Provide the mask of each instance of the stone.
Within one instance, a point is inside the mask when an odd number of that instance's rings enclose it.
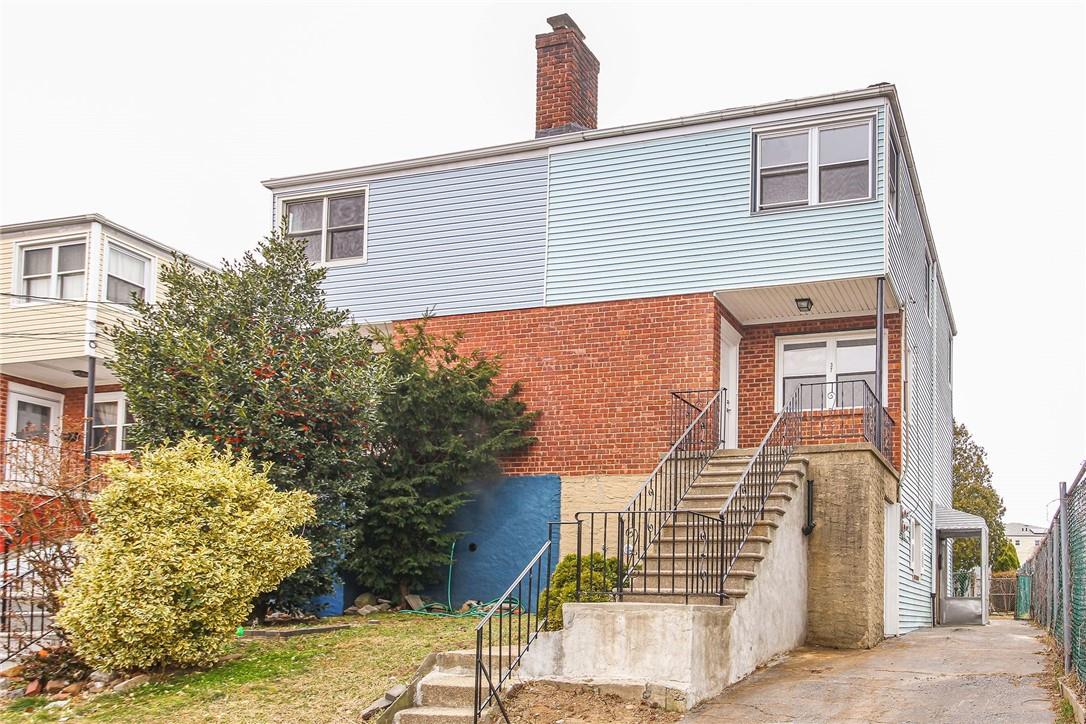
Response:
[[[423,608],[423,602],[420,596],[413,594],[409,594],[404,597],[404,602],[405,606],[413,610],[419,610]]]
[[[72,696],[76,695],[82,692],[86,685],[82,682],[75,682],[62,689],[60,693]]]
[[[71,695],[58,692],[58,693],[53,694],[48,697],[50,701],[59,701],[71,699]]]
[[[362,607],[376,605],[378,601],[376,595],[371,592],[365,592],[358,595],[353,602],[354,607],[361,609]]]
[[[114,678],[114,673],[102,670],[95,670],[90,674],[89,679],[90,681],[95,682],[107,683]]]
[[[150,677],[145,674],[140,674],[125,680],[119,683],[113,687],[113,691],[117,693],[124,693],[133,690],[150,682]]]
[[[357,610],[358,615],[365,616],[369,615],[378,611],[379,610],[376,606],[372,605],[366,605]]]
[[[389,610],[392,605],[388,602],[381,602],[375,607],[377,611],[384,612]]]
[[[61,691],[68,686],[71,682],[61,679],[51,679],[46,682],[44,689],[47,694],[53,694]]]
[[[346,615],[353,615],[358,613],[359,608],[355,606],[351,606],[344,609],[343,614]]]
[[[384,695],[390,704],[407,691],[407,686],[400,684],[402,685],[396,685],[387,690]]]
[[[16,699],[25,695],[25,687],[13,687],[0,692],[0,699]]]
[[[0,677],[9,678],[20,678],[25,668],[20,664],[8,668],[0,672]]]
[[[391,605],[391,600],[382,598],[378,598],[377,601],[378,604],[387,604]]]
[[[471,610],[471,609],[480,605],[478,601],[470,599],[465,601],[459,609],[459,612],[465,613]]]
[[[86,691],[90,693],[99,693],[107,688],[107,682],[93,681],[86,686]]]
[[[34,680],[29,682],[25,691],[25,696],[36,696],[42,693],[42,680]]]
[[[56,700],[52,701],[45,705],[44,709],[56,709],[63,708],[69,705],[70,700],[66,698],[64,699]]]
[[[361,713],[361,719],[365,721],[371,719],[384,710],[389,706],[391,702],[383,696],[370,704]]]

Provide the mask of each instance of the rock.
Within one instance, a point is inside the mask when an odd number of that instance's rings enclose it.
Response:
[[[89,693],[99,693],[107,688],[107,682],[91,681],[87,686],[85,690]]]
[[[140,674],[125,680],[117,684],[113,687],[113,691],[117,693],[124,693],[133,690],[150,682],[150,677],[145,674]]]
[[[71,695],[62,693],[57,693],[48,697],[50,701],[59,701],[71,699]]]
[[[64,699],[56,700],[52,701],[45,705],[44,709],[57,709],[65,707],[69,705],[70,701],[66,698]]]
[[[107,683],[114,678],[114,673],[102,670],[95,670],[90,674],[89,679],[90,681],[95,682]]]
[[[359,608],[355,606],[351,606],[344,609],[343,614],[346,615],[353,615],[358,613]]]
[[[382,697],[369,704],[361,713],[361,719],[365,721],[372,718],[389,706],[391,702],[386,697]]]
[[[391,600],[382,598],[378,598],[377,601],[378,604],[387,604],[391,605]]]
[[[8,668],[0,672],[0,677],[19,679],[22,676],[24,669],[23,665],[19,664]]]
[[[60,679],[51,679],[46,682],[44,689],[47,694],[54,694],[60,692],[72,682]]]
[[[25,691],[25,696],[38,696],[42,691],[42,680],[34,680],[29,682]]]
[[[0,692],[0,699],[16,699],[25,695],[25,687],[13,687]]]
[[[74,696],[82,692],[86,685],[82,682],[75,682],[62,689],[60,693],[69,695],[70,696]]]
[[[404,602],[406,606],[413,610],[419,610],[423,608],[423,600],[417,595],[413,594],[409,594],[404,597]]]
[[[361,609],[362,607],[376,605],[378,601],[376,595],[371,592],[364,592],[356,597],[353,602],[354,607]]]
[[[358,615],[365,616],[369,615],[376,612],[380,610],[377,606],[371,605],[366,605],[359,609],[358,610]]]
[[[464,613],[468,612],[473,608],[479,605],[478,601],[468,599],[470,600],[465,601],[459,609],[459,612]]]
[[[407,691],[407,687],[403,685],[395,685],[386,691],[384,696],[390,704]]]
[[[377,611],[384,612],[389,610],[392,605],[388,602],[381,602],[375,607]]]
[[[282,612],[271,612],[265,616],[265,620],[269,622],[283,622],[292,620],[292,615]]]

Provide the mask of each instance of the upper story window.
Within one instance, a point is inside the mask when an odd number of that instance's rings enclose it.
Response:
[[[91,449],[98,454],[120,453],[128,451],[127,431],[135,421],[127,408],[127,400],[123,393],[100,393],[95,396]]]
[[[85,268],[86,244],[80,241],[25,247],[21,250],[20,277],[21,294],[25,295],[22,300],[28,302],[54,298],[80,300],[84,298],[85,288]]]
[[[872,195],[873,124],[870,119],[794,130],[758,133],[756,137],[756,210],[764,211],[871,199]]]
[[[366,242],[367,192],[361,191],[348,194],[324,197],[288,202],[285,206],[288,236],[304,243],[306,256],[314,263],[323,263],[347,260],[366,260]]]
[[[145,300],[148,284],[148,274],[150,266],[150,260],[119,248],[111,244],[109,248],[106,293],[107,300],[114,303],[131,304],[133,296],[141,300]]]

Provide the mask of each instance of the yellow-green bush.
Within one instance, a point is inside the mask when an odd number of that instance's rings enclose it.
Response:
[[[609,593],[617,584],[618,563],[615,557],[606,558],[600,553],[593,553],[583,557],[581,569],[581,595],[577,598],[577,554],[568,554],[557,565],[552,575],[549,588],[539,594],[537,607],[538,615],[546,621],[545,630],[554,631],[563,629],[563,615],[562,610],[564,602],[604,602],[611,599]]]
[[[65,630],[75,651],[91,664],[113,670],[143,669],[160,665],[205,665],[218,658],[250,611],[254,596],[273,589],[283,578],[311,560],[309,543],[293,531],[314,518],[312,496],[302,491],[277,492],[269,482],[265,471],[257,469],[247,455],[218,454],[209,445],[187,438],[176,445],[145,450],[137,468],[114,462],[106,470],[112,482],[92,504],[98,523],[96,530],[76,540],[81,561],[60,594],[62,605],[56,621]]]

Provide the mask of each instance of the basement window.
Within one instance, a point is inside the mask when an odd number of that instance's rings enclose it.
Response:
[[[290,201],[284,205],[288,237],[303,243],[306,256],[312,263],[333,263],[339,261],[365,262],[367,255],[367,236],[368,190],[356,190],[349,193]]]
[[[873,196],[874,122],[870,117],[862,120],[823,125],[800,129],[758,132],[755,136],[755,211],[772,211],[801,207],[870,200]]]

